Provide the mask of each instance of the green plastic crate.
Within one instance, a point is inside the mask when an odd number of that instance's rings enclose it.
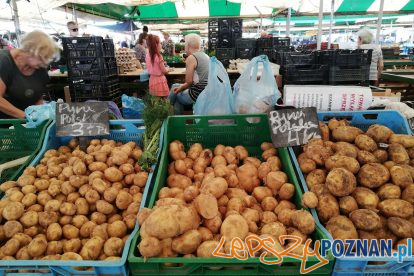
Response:
[[[262,152],[260,148],[260,144],[271,139],[266,115],[257,114],[251,115],[203,116],[179,116],[169,117],[164,134],[164,141],[158,170],[152,194],[146,206],[152,209],[158,196],[159,190],[165,186],[169,161],[168,144],[174,140],[180,140],[188,150],[190,145],[197,142],[202,144],[204,148],[213,148],[218,144],[232,146],[241,145],[245,146],[251,156],[260,156]],[[145,260],[139,254],[137,247],[139,240],[139,232],[133,239],[128,259],[131,275],[277,275],[300,275],[300,260],[285,257],[282,265],[263,265],[258,258],[249,258],[244,261],[235,259],[213,258],[149,258]],[[301,208],[301,197],[302,193],[286,148],[279,148],[278,153],[285,171],[288,175],[289,181],[295,185],[296,189],[294,200],[297,206]],[[308,274],[311,275],[331,275],[334,259],[330,252],[326,257],[330,263]],[[312,236],[313,240],[328,239],[327,233],[318,223],[316,230]],[[313,266],[319,262],[316,257],[309,257],[305,267]],[[248,123],[247,118],[261,120],[257,123]],[[166,265],[166,263],[175,264],[174,268]],[[226,124],[217,124],[221,121]]]
[[[30,163],[40,150],[42,146],[47,128],[52,121],[50,120],[44,122],[35,128],[29,128],[25,127],[26,120],[14,119],[5,119],[0,121],[0,164],[1,164],[26,156],[30,156],[24,164],[3,171],[0,177],[0,184],[9,180],[16,180],[21,175],[23,171]]]

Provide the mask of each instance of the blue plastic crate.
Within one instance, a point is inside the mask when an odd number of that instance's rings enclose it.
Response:
[[[4,261],[0,260],[0,275],[81,275],[128,275],[129,273],[126,263],[129,249],[133,238],[139,230],[138,222],[125,244],[120,261],[78,261],[24,260]],[[133,141],[142,146],[142,136],[145,130],[144,124],[143,120],[109,120],[110,129],[110,135],[106,136],[100,136],[101,139],[105,138],[123,142]],[[29,165],[34,166],[38,164],[43,157],[44,153],[49,149],[55,149],[62,145],[66,145],[73,137],[56,137],[56,124],[53,122],[47,129],[45,141],[39,153]],[[151,187],[153,176],[157,169],[157,165],[152,165],[152,171],[149,175],[143,194],[140,208],[144,207],[153,187]],[[163,126],[161,130],[158,156],[160,155],[164,130]]]
[[[332,275],[335,276],[366,276],[395,275],[397,276],[414,275],[414,257],[410,258],[405,258],[403,263],[398,263],[395,259],[391,262],[389,258],[355,258],[344,257],[336,259]],[[347,119],[351,125],[366,131],[370,125],[375,124],[385,125],[398,134],[411,134],[411,130],[406,118],[398,111],[392,110],[383,110],[379,111],[338,112],[318,112],[318,120],[327,122],[334,117],[338,119]],[[304,192],[308,191],[308,189],[305,178],[299,166],[294,149],[290,146],[289,151],[294,167],[300,183]],[[320,222],[316,210],[313,208],[309,209],[318,225]],[[379,262],[377,261],[386,262],[385,264],[373,264],[369,262]],[[331,241],[333,236],[329,235]]]

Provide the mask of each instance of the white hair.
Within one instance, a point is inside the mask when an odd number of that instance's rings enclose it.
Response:
[[[201,37],[199,35],[195,34],[189,34],[185,36],[185,45],[191,48],[196,49],[200,49],[201,43]]]
[[[368,44],[372,43],[374,36],[372,32],[368,29],[364,28],[358,32],[358,36],[361,40],[362,44]]]

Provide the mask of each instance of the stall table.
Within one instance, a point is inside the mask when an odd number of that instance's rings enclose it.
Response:
[[[381,76],[381,83],[385,83],[379,87],[383,88],[390,88],[394,91],[400,90],[402,92],[402,100],[414,100],[414,70],[394,70],[390,71],[384,71]]]
[[[384,68],[394,68],[398,66],[398,67],[403,66],[414,66],[414,62],[413,60],[405,59],[388,59],[390,60],[385,59],[384,62]]]

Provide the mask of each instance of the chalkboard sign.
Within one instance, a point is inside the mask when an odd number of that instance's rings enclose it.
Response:
[[[86,102],[84,103],[58,103],[56,106],[56,136],[92,136],[109,135],[109,130],[108,103],[104,102]]]
[[[281,147],[302,145],[307,143],[311,138],[321,138],[319,126],[319,122],[317,117],[316,108],[312,107],[305,108],[299,108],[279,110],[271,111],[268,113],[270,130],[273,144],[276,148]]]

